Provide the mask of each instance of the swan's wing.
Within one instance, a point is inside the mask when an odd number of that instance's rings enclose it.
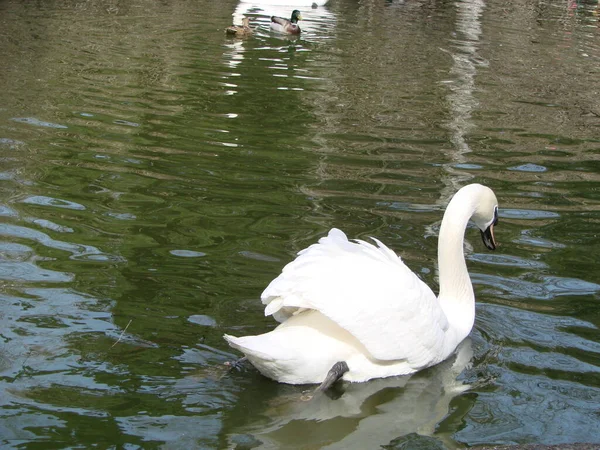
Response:
[[[260,297],[266,306],[265,315],[272,315],[281,322],[304,308],[318,310],[355,336],[364,345],[374,358],[381,360],[392,360],[407,359],[413,368],[428,364],[441,349],[448,323],[436,297],[429,287],[412,272],[394,252],[377,240],[375,245],[362,241],[350,242],[341,230],[332,229],[328,235],[298,254],[297,258],[285,267],[279,277],[272,281]]]

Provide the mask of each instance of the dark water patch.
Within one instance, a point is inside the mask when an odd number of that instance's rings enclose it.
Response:
[[[530,133],[521,133],[520,136],[529,138],[530,137],[543,139],[554,145],[563,145],[567,146],[574,145],[579,145],[583,143],[583,140],[571,138],[566,136],[560,136],[540,134]]]

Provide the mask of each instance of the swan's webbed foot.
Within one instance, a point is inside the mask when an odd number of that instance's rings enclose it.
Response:
[[[335,363],[328,373],[324,380],[321,384],[314,392],[322,392],[327,390],[338,380],[347,372],[349,371],[349,367],[345,361],[340,361]]]
[[[244,363],[247,361],[247,357],[243,357],[233,361],[228,361],[223,364],[228,367],[228,370],[234,370],[239,371],[243,370]]]

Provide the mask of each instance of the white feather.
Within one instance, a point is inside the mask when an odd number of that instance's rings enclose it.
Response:
[[[330,368],[338,361],[345,361],[350,369],[343,378],[350,381],[364,381],[373,378],[407,374],[438,363],[450,356],[472,328],[474,317],[474,297],[462,250],[465,228],[470,217],[474,216],[476,223],[491,223],[498,202],[490,189],[480,185],[469,185],[460,190],[449,204],[442,223],[439,246],[441,298],[437,298],[430,288],[412,272],[392,250],[376,239],[375,245],[361,240],[349,241],[343,232],[334,228],[318,242],[299,252],[296,259],[284,267],[281,274],[268,285],[261,297],[266,313],[282,323],[275,330],[261,335],[241,337],[225,336],[230,345],[246,354],[248,358],[264,375],[281,382],[297,384],[322,382]]]
[[[362,241],[350,242],[340,230],[332,229],[327,237],[300,253],[297,259],[286,266],[281,275],[272,282],[260,297],[266,306],[265,315],[271,314],[285,308],[285,315],[293,314],[295,308],[305,308],[319,311],[358,339],[374,358],[386,361],[404,359],[417,366],[442,344],[444,332],[447,328],[447,321],[432,291],[390,250],[382,244],[378,247]],[[389,327],[390,323],[399,324],[399,327]]]

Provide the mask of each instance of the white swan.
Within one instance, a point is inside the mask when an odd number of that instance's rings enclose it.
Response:
[[[266,306],[264,315],[273,315],[281,324],[272,331],[261,335],[238,337],[224,335],[229,344],[245,354],[247,358],[263,375],[280,382],[294,384],[321,383],[320,389],[326,389],[339,378],[353,382],[362,382],[370,379],[409,374],[441,362],[451,355],[459,344],[471,331],[475,316],[475,299],[463,252],[464,234],[470,218],[481,231],[484,243],[491,251],[497,247],[492,229],[497,222],[498,204],[493,190],[478,184],[471,184],[460,189],[451,200],[444,215],[439,233],[438,254],[440,292],[439,297],[405,265],[395,253],[375,238],[375,245],[359,240],[352,242],[339,229],[332,229],[326,237],[302,251],[263,292],[261,299]]]

